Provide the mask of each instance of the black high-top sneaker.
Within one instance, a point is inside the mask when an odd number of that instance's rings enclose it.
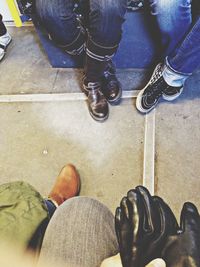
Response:
[[[101,122],[105,121],[108,117],[109,113],[108,103],[103,94],[101,91],[101,83],[99,82],[91,82],[84,78],[83,81],[83,91],[86,95],[87,96],[87,100],[89,112],[93,119],[97,121]]]
[[[164,88],[162,96],[164,100],[168,101],[172,101],[179,97],[183,90],[183,86],[178,87],[170,86],[166,86],[168,87]]]
[[[116,70],[114,65],[111,60],[107,62],[102,79],[102,84],[101,89],[105,97],[110,104],[116,105],[120,103],[121,98],[122,94],[122,90],[121,85],[116,76]]]
[[[159,100],[162,96],[166,100],[171,101],[177,98],[181,93],[183,89],[183,87],[176,87],[168,85],[165,81],[163,77],[163,64],[159,63],[156,67],[150,80],[146,86],[139,93],[137,97],[136,104],[136,108],[142,113],[147,113],[151,110],[157,105]]]

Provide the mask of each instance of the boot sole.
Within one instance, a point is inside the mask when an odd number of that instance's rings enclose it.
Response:
[[[107,100],[111,105],[116,106],[114,105],[119,105],[120,104],[122,99],[121,100],[122,94],[122,90],[121,88],[116,98],[115,99],[110,101],[111,100]]]
[[[99,122],[103,122],[108,118],[109,114],[109,113],[104,117],[103,118],[99,118],[95,117],[95,116],[90,110],[89,112],[91,116],[94,120]]]

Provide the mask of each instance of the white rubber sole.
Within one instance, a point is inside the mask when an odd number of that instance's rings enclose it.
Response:
[[[89,113],[94,120],[98,122],[103,122],[108,119],[109,115],[109,111],[108,113],[105,117],[101,118],[94,117],[96,116],[89,110]]]
[[[177,94],[172,96],[170,96],[163,94],[162,96],[164,100],[168,101],[172,101],[176,99],[180,96],[183,91],[183,87],[179,90],[181,91]]]
[[[0,61],[3,60],[4,56],[5,58],[6,52],[6,51],[9,45],[12,41],[12,40],[11,36],[9,41],[6,45],[5,49],[1,49],[2,51],[2,53],[0,53]]]
[[[145,87],[141,90],[140,91],[137,96],[136,102],[136,106],[137,110],[144,114],[148,113],[149,112],[153,109],[154,109],[157,104],[158,103],[154,103],[156,104],[154,105],[149,109],[148,110],[144,109],[143,108],[141,105],[141,101],[143,93],[148,86],[149,86],[151,80],[155,73],[158,66],[159,65],[163,64],[161,63],[159,63],[155,68],[151,77],[149,80],[149,81]]]
[[[148,109],[144,109],[141,105],[141,102],[144,90],[146,89],[146,87],[140,91],[137,97],[136,102],[136,106],[137,110],[144,114],[147,114],[148,113],[155,108],[158,103],[157,101],[153,106],[150,106],[152,107]]]
[[[2,49],[4,51],[0,52],[0,61],[4,58],[5,54],[6,54],[4,50]]]

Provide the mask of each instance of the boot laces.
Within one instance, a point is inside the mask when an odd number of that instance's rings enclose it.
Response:
[[[88,82],[86,86],[86,84],[84,84],[85,89],[89,91],[95,91],[100,90],[101,86],[99,82]]]

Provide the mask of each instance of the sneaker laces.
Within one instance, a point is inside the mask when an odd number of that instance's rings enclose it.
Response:
[[[146,90],[146,93],[148,97],[151,97],[156,98],[161,96],[163,92],[163,90],[162,86],[164,83],[164,79],[162,79],[163,69],[163,68],[162,64],[158,64],[153,74],[151,80],[150,78],[149,84]]]
[[[154,84],[162,75],[163,73],[163,66],[161,63],[157,65],[151,78],[149,82],[149,86],[150,85]]]

